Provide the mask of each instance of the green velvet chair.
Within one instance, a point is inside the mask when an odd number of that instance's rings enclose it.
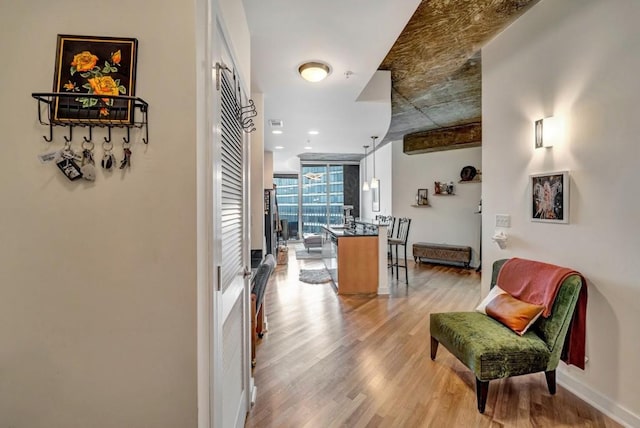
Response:
[[[540,317],[524,335],[520,336],[491,317],[478,312],[464,312],[434,313],[430,314],[431,359],[435,360],[439,342],[476,375],[477,406],[480,413],[484,413],[488,393],[489,381],[502,378],[540,372],[544,372],[550,394],[556,394],[556,371],[561,355],[567,333],[576,305],[582,283],[580,276],[571,274],[562,283],[551,311],[551,315],[547,318]],[[495,285],[498,272],[506,260],[498,260],[493,265],[491,288]]]

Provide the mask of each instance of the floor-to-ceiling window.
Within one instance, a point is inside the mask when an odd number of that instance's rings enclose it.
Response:
[[[298,228],[299,220],[299,180],[297,174],[274,174],[274,183],[276,186],[276,196],[278,207],[280,220],[286,220],[287,224],[289,239],[297,239],[299,236]]]
[[[358,215],[359,199],[359,174],[357,165],[331,164],[322,164],[302,164],[300,177],[296,174],[274,174],[274,181],[280,219],[288,222],[289,239],[301,239],[303,233],[321,233],[321,226],[343,224],[344,204],[357,207],[354,214]]]
[[[343,165],[302,165],[302,203],[301,208],[303,233],[320,233],[322,225],[337,225],[342,223],[342,219],[344,200],[344,182]]]

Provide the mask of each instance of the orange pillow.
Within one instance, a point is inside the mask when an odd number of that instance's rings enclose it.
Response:
[[[495,296],[487,305],[485,309],[487,315],[495,319],[511,329],[519,335],[523,335],[528,329],[538,318],[544,310],[544,306],[532,304],[519,300],[506,293]]]

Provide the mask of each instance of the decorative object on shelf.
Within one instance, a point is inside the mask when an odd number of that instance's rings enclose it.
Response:
[[[534,174],[530,175],[530,205],[531,221],[555,223],[569,223],[569,184],[570,180],[568,171],[561,171],[557,172]]]
[[[434,194],[437,195],[453,195],[454,193],[454,186],[452,181],[449,183],[436,181],[435,183],[434,181]]]
[[[364,158],[364,178],[362,187],[362,191],[369,191],[370,189],[367,176],[368,176],[367,171],[367,150],[369,146],[367,145],[363,145],[365,153]]]
[[[423,206],[424,205],[428,205],[428,189],[418,189],[418,192],[416,197],[416,201],[417,205]]]
[[[464,182],[473,180],[477,173],[477,171],[475,167],[471,166],[467,166],[463,167],[460,173],[461,181]]]
[[[74,96],[53,99],[51,119],[55,122],[99,121],[105,118],[113,123],[133,124],[134,100],[118,98],[119,95],[135,96],[135,88],[137,49],[137,40],[133,38],[58,35],[53,93],[67,93]],[[104,95],[110,97],[88,97],[84,95]]]
[[[231,70],[228,66],[219,61],[216,65],[216,88],[219,92],[221,89],[227,96],[227,98],[233,100],[233,108],[235,112],[236,119],[244,132],[249,133],[255,131],[255,126],[253,120],[257,115],[257,111],[253,100],[243,96],[239,80],[236,75],[235,70]],[[223,73],[223,71],[231,74],[233,82]],[[246,100],[246,105],[243,106],[243,99]]]

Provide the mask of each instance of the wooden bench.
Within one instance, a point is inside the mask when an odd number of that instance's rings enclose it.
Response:
[[[439,244],[422,242],[413,243],[413,256],[416,263],[420,263],[422,258],[433,260],[451,262],[456,262],[463,263],[465,267],[469,267],[472,250],[470,246],[464,246],[443,244]]]

